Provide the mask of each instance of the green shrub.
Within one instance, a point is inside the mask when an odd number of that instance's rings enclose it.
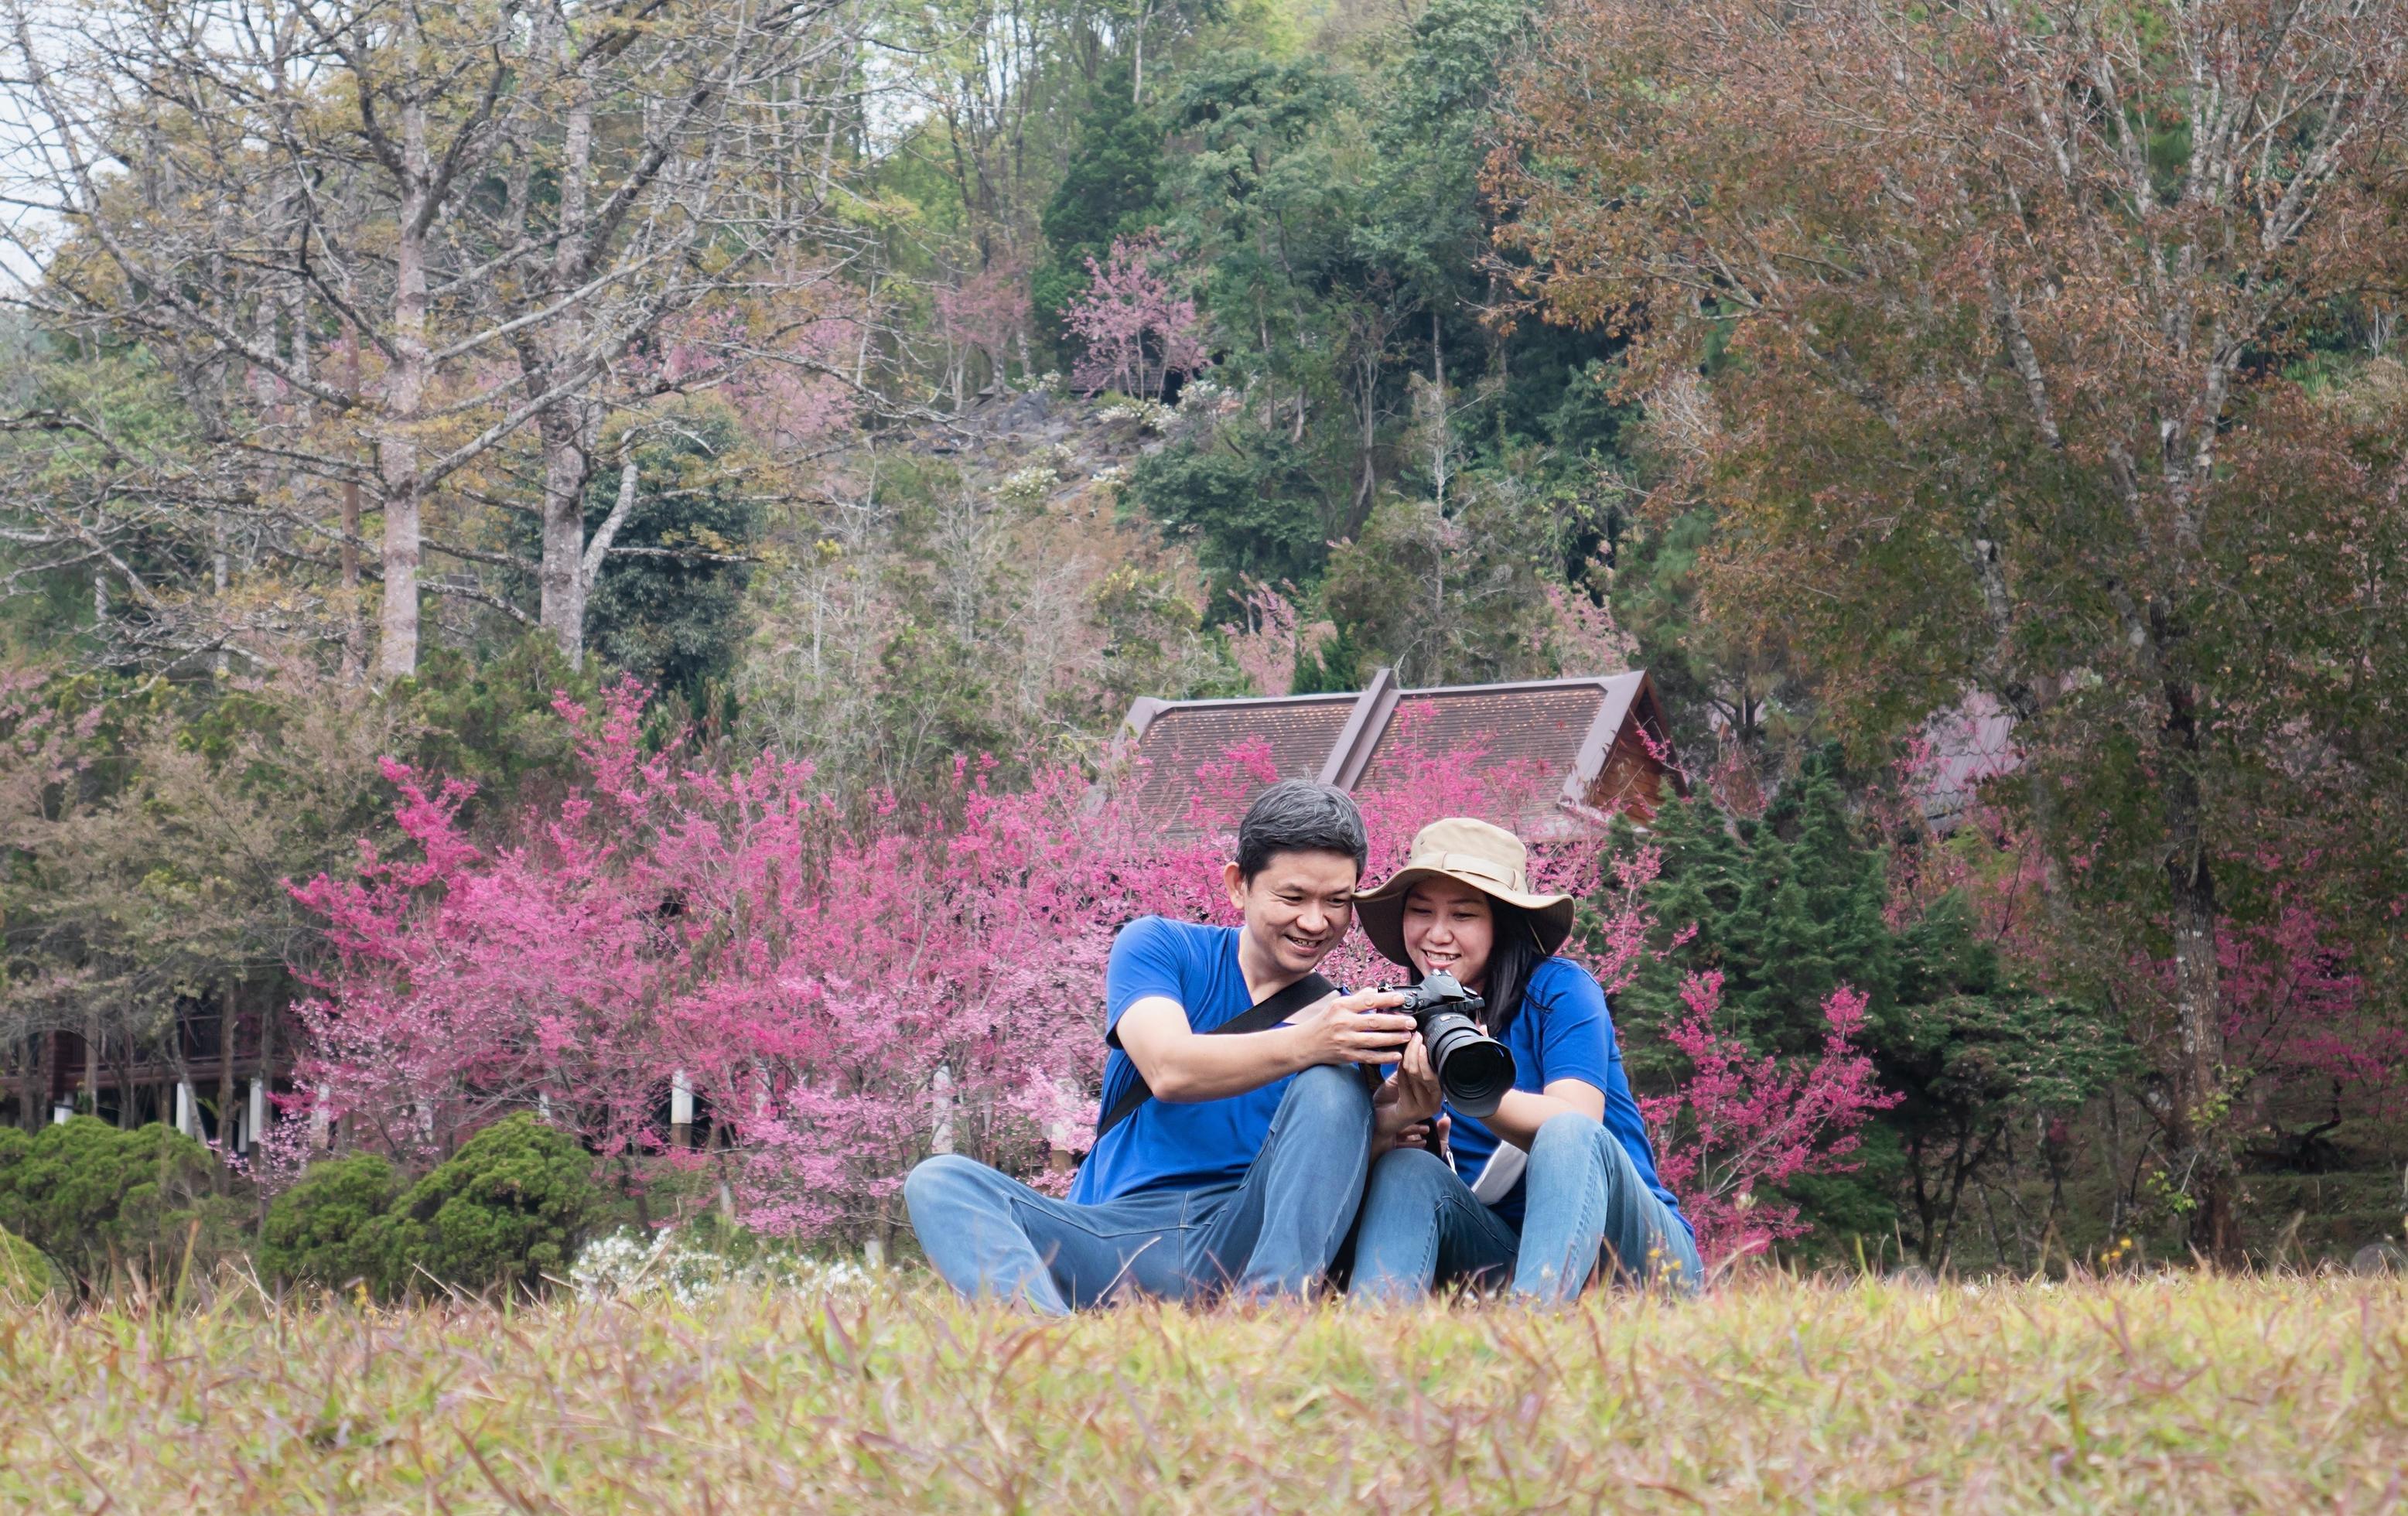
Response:
[[[285,1281],[340,1289],[358,1280],[366,1280],[372,1289],[384,1289],[391,1224],[387,1216],[402,1188],[401,1178],[382,1155],[365,1153],[314,1164],[268,1207],[259,1259],[262,1273]]]
[[[78,1116],[30,1135],[13,1129],[0,1133],[0,1226],[30,1242],[72,1278],[96,1281],[121,1267],[143,1269],[155,1279],[173,1279],[189,1257],[202,1267],[237,1244],[233,1203],[208,1194],[215,1166],[207,1149],[191,1137],[156,1123],[125,1132],[90,1116]]]
[[[36,1247],[11,1233],[0,1230],[0,1305],[24,1305],[38,1300],[59,1285],[56,1274],[46,1256]]]
[[[396,1289],[409,1289],[424,1279],[476,1290],[499,1286],[538,1292],[546,1275],[565,1280],[578,1246],[603,1219],[605,1195],[592,1177],[593,1159],[568,1136],[521,1112],[485,1129],[406,1194],[391,1215],[385,1246],[386,1280]]]

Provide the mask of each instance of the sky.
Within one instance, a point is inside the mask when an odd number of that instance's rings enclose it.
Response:
[[[21,202],[49,199],[39,180],[43,161],[40,147],[48,122],[41,117],[22,77],[22,71],[12,38],[0,62],[0,292],[21,291],[37,271],[25,248],[38,245],[57,230],[57,217]],[[56,57],[59,29],[79,22],[88,24],[90,17],[105,6],[63,4],[58,0],[21,0],[37,54]],[[14,5],[0,9],[0,15],[13,24]]]

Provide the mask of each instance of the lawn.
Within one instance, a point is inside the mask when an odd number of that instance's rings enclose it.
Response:
[[[2388,1280],[2158,1278],[2071,1284],[1900,1286],[1765,1280],[1730,1286],[1697,1304],[1594,1295],[1584,1310],[1554,1317],[1495,1305],[1382,1314],[1330,1309],[1209,1312],[1140,1307],[1054,1324],[959,1307],[911,1275],[768,1293],[734,1288],[695,1303],[596,1301],[515,1308],[280,1309],[233,1290],[206,1310],[9,1311],[0,1326],[0,1506],[15,1509],[448,1511],[1119,1510],[1440,1510],[1770,1509],[2384,1510],[2401,1504],[2408,1449],[2408,1288]]]

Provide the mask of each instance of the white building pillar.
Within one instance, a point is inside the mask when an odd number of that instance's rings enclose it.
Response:
[[[695,1096],[691,1080],[684,1070],[679,1068],[672,1073],[670,1123],[672,1145],[682,1148],[690,1146],[695,1114]]]
[[[249,1084],[247,1116],[243,1131],[245,1151],[257,1145],[265,1132],[267,1123],[267,1080],[263,1077],[254,1077]]]
[[[199,1137],[198,1121],[194,1089],[188,1080],[179,1080],[175,1086],[175,1128],[187,1137]]]

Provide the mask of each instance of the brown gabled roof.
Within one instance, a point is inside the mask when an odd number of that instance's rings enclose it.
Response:
[[[1436,752],[1481,747],[1480,767],[1525,765],[1561,778],[1553,807],[1526,820],[1539,833],[1574,824],[1565,810],[1595,807],[1653,814],[1656,784],[1633,783],[1633,776],[1656,777],[1685,794],[1686,784],[1670,763],[1666,729],[1646,673],[1406,690],[1383,667],[1359,694],[1185,702],[1140,699],[1125,723],[1124,752],[1142,763],[1136,796],[1144,813],[1165,828],[1182,829],[1202,766],[1225,762],[1229,749],[1258,739],[1268,741],[1278,778],[1312,778],[1348,788],[1378,783],[1408,741]]]
[[[1133,754],[1144,761],[1135,796],[1143,813],[1173,825],[1183,822],[1201,765],[1225,762],[1227,751],[1255,738],[1268,739],[1279,779],[1315,778],[1348,721],[1358,698],[1347,693],[1297,697],[1168,702],[1148,697],[1136,701],[1125,722]]]

